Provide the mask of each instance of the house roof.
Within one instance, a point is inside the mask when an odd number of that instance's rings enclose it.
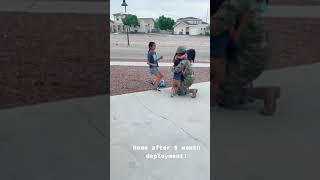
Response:
[[[154,22],[156,21],[152,18],[137,18],[140,20],[147,21],[148,22],[153,21]]]
[[[187,21],[196,21],[194,20],[198,21],[201,21],[202,24],[206,23],[201,20],[201,19],[193,17],[184,17],[186,18],[181,18],[177,19],[177,22],[183,22],[188,25],[199,25],[195,23],[189,22]]]
[[[180,24],[178,23],[183,22],[184,24],[191,25],[198,25],[200,24],[191,23],[185,20],[179,20],[179,22],[178,20],[176,24]],[[207,24],[207,23],[202,21],[201,25],[202,24]]]
[[[180,21],[173,26],[174,27],[175,27],[183,23],[183,24],[190,25],[194,25],[184,21]]]
[[[120,13],[116,13],[112,15],[116,16],[127,15],[133,15],[131,14]]]
[[[178,21],[191,20],[201,20],[201,19],[193,17],[186,17],[184,18],[180,18],[176,20]]]
[[[189,26],[196,26],[204,24],[209,24],[207,23],[202,21],[202,23],[200,24],[193,24],[186,21],[180,21],[176,22],[176,24],[172,27],[175,27],[181,24],[181,23],[185,24]]]

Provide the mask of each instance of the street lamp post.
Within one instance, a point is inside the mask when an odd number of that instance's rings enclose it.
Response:
[[[128,47],[129,45],[130,47],[129,40],[129,36],[128,29],[128,25],[126,28],[127,34]],[[126,12],[126,7],[128,6],[125,0],[122,1],[124,2],[120,5],[123,6],[125,7],[125,14]]]

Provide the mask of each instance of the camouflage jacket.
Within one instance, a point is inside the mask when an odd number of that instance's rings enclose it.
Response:
[[[241,13],[247,13],[247,19],[245,27],[241,32],[240,38],[236,45],[238,54],[237,61],[241,64],[246,66],[249,64],[259,69],[263,68],[270,54],[270,50],[266,41],[266,33],[262,25],[261,12],[257,4],[252,4],[250,0],[225,0],[218,10],[214,15],[212,19],[213,35],[217,35],[225,31],[231,31],[234,27]]]
[[[241,13],[248,13],[249,17],[250,18],[259,16],[259,9],[257,5],[250,2],[252,1],[249,0],[225,0],[214,15],[213,14],[212,21],[213,35],[216,35],[222,32],[227,31],[231,31],[232,29],[235,25]]]
[[[211,19],[212,23],[212,35],[215,36],[225,31],[230,31],[235,23],[236,21],[237,13],[238,12],[234,10],[236,6],[232,6],[231,2],[229,0],[225,0]]]

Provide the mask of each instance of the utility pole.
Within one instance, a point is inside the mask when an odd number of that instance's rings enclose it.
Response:
[[[207,7],[206,18],[206,22],[207,24],[208,14],[208,9]]]
[[[129,27],[128,26],[126,27],[127,35],[128,46],[130,46],[129,39],[129,35],[128,31]],[[125,0],[122,1],[124,2],[120,5],[123,6],[125,7],[125,15],[126,13],[126,8],[128,5]]]

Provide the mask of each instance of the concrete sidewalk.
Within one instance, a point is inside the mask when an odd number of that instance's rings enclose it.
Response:
[[[200,90],[197,98],[181,97],[170,98],[168,89],[161,92],[150,91],[116,96],[111,97],[110,129],[111,175],[111,180],[133,179],[167,179],[198,179],[205,180],[209,179],[209,157],[213,156],[214,176],[216,180],[284,180],[319,179],[320,175],[318,170],[320,146],[319,95],[320,90],[319,75],[320,63],[311,65],[268,71],[257,80],[256,85],[278,85],[282,87],[282,94],[279,104],[279,108],[274,117],[265,117],[257,114],[257,107],[261,107],[260,102],[232,111],[220,109],[211,111],[211,121],[209,121],[209,104],[210,100],[209,89],[209,83],[194,84]],[[107,96],[98,96],[10,109],[0,110],[0,179],[38,180],[49,179],[69,180],[106,179],[107,157],[108,147],[105,136],[109,132],[105,129],[108,116]],[[187,152],[189,159],[145,159],[146,151],[132,151],[132,145],[166,145],[170,146],[199,145],[201,150]],[[210,138],[214,145],[214,153],[210,155]],[[173,151],[153,151],[157,153],[167,154]],[[181,113],[179,107],[188,109]],[[213,128],[209,130],[210,123]]]
[[[253,104],[234,111],[229,111],[221,109],[212,110],[211,117],[211,121],[213,129],[211,129],[211,137],[214,144],[213,165],[215,168],[215,179],[232,180],[281,180],[288,179],[292,180],[311,179],[320,179],[319,165],[320,157],[319,153],[320,151],[320,117],[319,105],[320,95],[320,84],[319,77],[320,64],[308,65],[264,72],[263,76],[257,80],[256,85],[279,85],[282,89],[282,94],[279,103],[278,110],[274,117],[264,117],[257,113],[258,108],[262,107],[262,103]]]
[[[141,57],[141,56],[139,57],[110,57],[110,61],[114,61],[127,62],[125,61],[134,62],[146,62],[146,58],[145,57]],[[208,58],[207,60],[203,59],[198,59],[197,57],[196,62],[199,63],[210,63],[210,61]],[[161,62],[172,62],[172,59],[168,60],[170,59],[164,59],[166,60],[161,60]]]
[[[147,67],[149,66],[146,62],[142,62],[126,61],[110,61],[110,65],[113,66],[134,66]],[[193,62],[192,67],[208,67],[208,68],[210,67],[210,63],[194,63]],[[162,67],[172,67],[173,65],[173,63],[165,62],[159,62],[159,66]]]
[[[198,97],[194,99],[188,96],[170,98],[170,89],[166,89],[159,92],[153,90],[150,91],[114,96],[110,98],[111,112],[110,135],[111,179],[116,180],[131,179],[129,180],[156,179],[185,180],[209,180],[210,170],[210,106],[210,93],[209,82],[195,84],[191,87],[198,88]],[[151,147],[157,145],[170,146],[172,149],[176,144],[178,147],[187,146],[199,146],[201,150],[193,151],[176,150],[160,151],[156,150],[152,151]],[[187,158],[183,159],[146,159],[147,153],[154,154],[160,153],[165,155],[172,154],[187,154]],[[144,151],[134,151],[133,145],[140,146],[147,146],[151,149]]]
[[[68,100],[52,103],[2,110],[0,112],[0,179],[3,180],[15,179],[20,180],[48,180],[52,179],[67,180],[86,180],[91,179],[100,180],[104,180],[108,179],[106,170],[107,168],[107,158],[108,146],[106,142],[106,129],[108,106],[108,97],[104,96],[98,96],[96,97],[84,98]]]

